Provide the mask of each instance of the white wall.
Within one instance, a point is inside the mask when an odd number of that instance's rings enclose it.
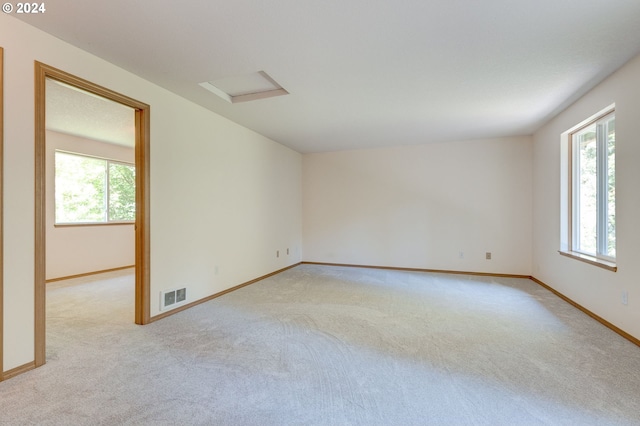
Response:
[[[638,223],[640,216],[640,145],[638,126],[640,115],[640,55],[623,67],[535,133],[534,137],[533,228],[533,275],[586,308],[634,336],[640,338],[640,230]],[[558,254],[560,244],[560,134],[612,103],[616,103],[616,206],[617,272],[611,272]],[[621,304],[621,294],[623,290],[628,291],[628,305]]]
[[[34,60],[40,61],[151,105],[150,181],[151,285],[151,315],[159,314],[158,297],[161,290],[187,285],[189,302],[210,295],[300,261],[301,229],[301,155],[94,56],[80,50],[4,14],[0,14],[0,46],[5,47],[5,145],[4,168],[5,177],[4,208],[4,371],[32,362],[34,353]],[[290,254],[276,258],[275,251],[290,248]]]
[[[529,137],[483,140],[303,155],[303,223],[304,261],[310,261],[464,271],[524,274],[529,275],[531,271],[531,141]],[[486,251],[492,252],[492,261],[485,260]]]
[[[55,227],[55,194],[54,190],[55,174],[55,150],[57,149],[131,163],[135,162],[134,149],[83,138],[52,131],[46,131],[47,172],[46,193],[47,198],[46,217],[46,278],[51,279],[127,266],[135,265],[135,230],[133,224],[127,224],[92,226]]]

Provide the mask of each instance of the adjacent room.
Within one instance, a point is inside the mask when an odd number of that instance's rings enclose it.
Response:
[[[135,266],[134,246],[135,194],[134,113],[132,109],[49,78],[46,83],[46,137],[47,169],[49,173],[46,177],[47,193],[47,276],[47,281],[94,272]]]
[[[129,4],[60,1],[53,3],[6,3],[0,16],[0,232],[0,425],[29,424],[359,424],[640,424],[640,253],[639,143],[636,129],[640,108],[640,5],[631,0],[438,2],[434,1],[325,2],[189,1],[173,5],[144,0]]]

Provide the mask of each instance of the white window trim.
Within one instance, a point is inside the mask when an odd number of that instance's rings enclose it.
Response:
[[[577,235],[573,228],[575,222],[576,224],[573,193],[577,184],[573,167],[574,159],[572,135],[582,129],[592,124],[600,121],[610,114],[615,112],[615,104],[611,104],[605,108],[561,134],[560,152],[561,168],[561,196],[560,205],[561,209],[560,232],[561,230],[559,254],[612,271],[617,271],[616,259],[607,256],[582,253],[574,249],[577,245],[575,239]],[[606,214],[606,210],[598,207],[599,215]],[[604,222],[599,219],[600,224]],[[599,202],[606,202],[604,199]],[[600,140],[605,141],[605,137]]]

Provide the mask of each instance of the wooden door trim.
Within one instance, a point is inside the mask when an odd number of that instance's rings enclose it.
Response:
[[[36,368],[46,363],[46,290],[45,286],[46,274],[45,268],[46,202],[45,194],[46,174],[45,166],[46,148],[45,140],[46,118],[45,104],[46,92],[46,79],[50,78],[73,86],[130,107],[135,110],[135,124],[136,130],[135,143],[136,189],[136,265],[135,320],[136,324],[145,324],[150,322],[150,300],[149,296],[150,260],[149,244],[150,240],[149,223],[150,213],[149,182],[150,106],[138,101],[53,67],[36,61],[35,66],[35,263],[34,267],[35,287],[35,329],[34,360]]]
[[[4,377],[4,362],[3,351],[4,327],[3,318],[4,314],[3,285],[4,268],[3,267],[3,245],[4,240],[3,221],[3,178],[4,172],[3,168],[4,160],[4,111],[3,107],[4,93],[3,64],[4,50],[0,46],[0,382]]]

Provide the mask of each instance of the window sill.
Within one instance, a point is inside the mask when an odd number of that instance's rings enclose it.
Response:
[[[74,223],[54,224],[54,228],[61,228],[84,227],[107,226],[133,225],[135,225],[135,221],[128,222],[116,222],[94,223]]]
[[[614,272],[617,272],[617,266],[615,262],[608,261],[604,260],[591,256],[576,252],[562,251],[560,249],[559,254],[574,259]]]

